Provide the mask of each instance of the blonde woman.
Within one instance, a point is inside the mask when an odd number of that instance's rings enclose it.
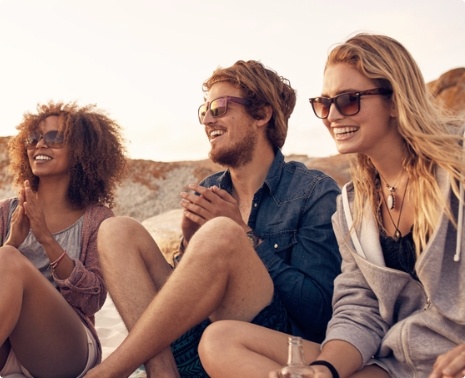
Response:
[[[322,95],[310,99],[315,115],[321,119],[333,138],[340,153],[352,155],[352,181],[343,188],[333,220],[333,225],[343,259],[342,272],[335,281],[332,316],[324,342],[320,345],[308,341],[304,345],[306,362],[311,365],[314,372],[311,376],[320,378],[355,377],[464,377],[465,370],[465,239],[463,218],[464,156],[462,121],[444,115],[433,103],[417,65],[407,50],[396,40],[383,35],[358,34],[332,49],[327,59]],[[200,345],[200,357],[207,371],[212,377],[246,376],[255,377],[279,376],[276,370],[287,362],[287,335],[236,322],[212,324],[205,333]]]

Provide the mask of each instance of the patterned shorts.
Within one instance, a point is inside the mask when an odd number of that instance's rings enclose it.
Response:
[[[211,320],[207,319],[188,331],[177,340],[171,344],[171,349],[175,359],[181,377],[195,377],[199,378],[208,376],[201,364],[198,353],[198,346],[202,335],[207,326],[211,324]],[[259,325],[282,332],[290,333],[290,328],[287,313],[279,297],[275,292],[272,302],[266,307],[253,319],[251,323]]]

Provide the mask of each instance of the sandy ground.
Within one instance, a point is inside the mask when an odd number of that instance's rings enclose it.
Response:
[[[96,315],[96,327],[102,346],[103,360],[117,348],[127,335],[127,331],[121,318],[115,308],[113,302],[109,296],[107,296],[107,300],[101,310]],[[144,371],[139,369],[130,376],[132,378],[143,378],[147,376]]]

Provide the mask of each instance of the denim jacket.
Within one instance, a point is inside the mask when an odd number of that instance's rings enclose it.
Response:
[[[275,288],[286,308],[291,323],[292,333],[320,343],[324,337],[327,325],[332,313],[331,303],[333,291],[333,281],[340,272],[341,259],[331,222],[331,217],[336,210],[336,198],[340,193],[340,189],[334,180],[320,171],[308,169],[304,164],[295,161],[285,162],[282,151],[278,150],[263,185],[255,193],[248,224],[263,241],[256,250],[273,280]],[[229,171],[224,171],[213,174],[202,181],[201,185],[207,187],[215,185],[231,193],[233,186]]]

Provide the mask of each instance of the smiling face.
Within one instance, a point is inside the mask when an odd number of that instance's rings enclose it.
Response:
[[[213,117],[210,110],[207,111],[203,120],[205,131],[209,139],[211,147],[209,155],[212,161],[224,166],[235,168],[245,165],[251,161],[256,148],[257,138],[257,129],[256,125],[257,121],[250,116],[243,105],[233,102],[229,102],[227,112],[223,115],[219,117]],[[225,82],[220,82],[213,85],[208,92],[206,98],[206,102],[209,102],[220,97],[227,96],[242,97],[241,90]]]
[[[389,152],[393,147],[402,145],[402,139],[396,126],[395,109],[391,101],[380,95],[372,95],[360,97],[360,111],[352,116],[343,116],[332,103],[328,117],[323,121],[333,138],[340,153],[362,153],[375,160],[378,156],[389,156]],[[338,63],[327,67],[325,71],[322,96],[333,97],[339,94],[348,92],[369,90],[378,87],[376,81],[367,78],[352,65],[344,63]]]
[[[29,162],[33,174],[39,177],[64,175],[68,177],[69,159],[69,147],[65,144],[60,148],[53,148],[47,145],[43,137],[41,138],[35,147],[27,150]],[[41,122],[37,130],[41,135],[45,135],[47,132],[52,131],[59,130],[59,118],[56,116],[49,116]]]

